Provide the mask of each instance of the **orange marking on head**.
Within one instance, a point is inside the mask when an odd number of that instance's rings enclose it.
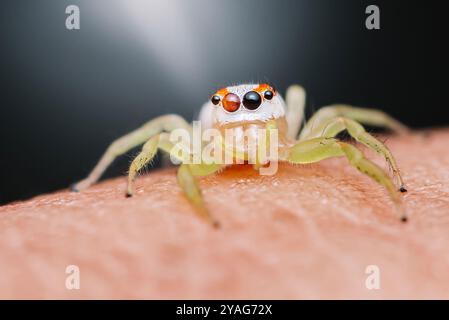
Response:
[[[223,88],[219,90],[216,93],[216,95],[218,95],[222,98],[228,94],[229,92],[227,88]]]
[[[267,84],[258,84],[260,85],[253,90],[257,92],[263,97],[264,92],[268,90],[272,91],[274,96],[275,94],[276,96],[276,92],[273,87]]]

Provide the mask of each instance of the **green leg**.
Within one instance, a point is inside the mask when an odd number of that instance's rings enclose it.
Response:
[[[399,190],[402,192],[406,192],[407,190],[404,183],[395,160],[389,149],[380,141],[367,132],[362,125],[355,121],[348,118],[340,117],[326,121],[323,125],[320,134],[321,137],[329,138],[334,137],[345,129],[355,139],[369,148],[373,150],[385,158],[395,177],[399,186]]]
[[[223,168],[223,165],[215,164],[188,164],[192,160],[190,156],[187,158],[175,158],[180,162],[187,162],[179,167],[177,175],[177,181],[189,200],[195,208],[195,212],[203,219],[210,223],[215,227],[219,226],[218,222],[212,217],[205,206],[199,186],[195,176],[205,176],[218,171]],[[170,153],[173,149],[174,145],[169,140],[169,134],[163,133],[152,137],[143,147],[141,152],[132,162],[129,170],[127,194],[128,197],[132,196],[134,189],[134,181],[137,174],[142,168],[154,158],[158,149]],[[171,155],[176,157],[175,153]]]
[[[132,197],[134,190],[134,183],[137,173],[150,162],[155,156],[158,150],[159,149],[172,155],[179,162],[188,162],[192,160],[190,155],[184,155],[187,157],[184,159],[177,155],[170,153],[173,149],[174,145],[169,139],[169,133],[162,133],[153,137],[145,143],[143,147],[141,152],[135,157],[130,166],[128,174],[128,178],[127,197]]]
[[[407,219],[401,200],[397,193],[393,183],[386,173],[379,167],[368,159],[364,157],[363,153],[355,147],[350,144],[331,138],[315,138],[305,141],[299,142],[290,149],[288,154],[286,160],[293,163],[302,164],[317,162],[327,158],[345,156],[348,160],[350,164],[362,173],[370,177],[378,183],[385,187],[394,203],[401,217],[401,220],[405,222]]]
[[[153,159],[156,154],[158,149],[159,139],[159,135],[153,137],[147,142],[144,145],[141,152],[135,157],[130,166],[128,174],[128,178],[127,197],[132,197],[134,190],[134,181],[137,174],[143,167]]]
[[[204,164],[198,165],[193,165],[183,164],[178,168],[177,179],[178,183],[184,192],[191,204],[195,207],[195,211],[199,216],[201,218],[215,227],[219,227],[219,222],[211,215],[206,206],[204,202],[201,190],[195,177],[201,175],[201,176],[210,174],[219,170],[223,167],[218,165],[213,164],[209,165]]]
[[[388,128],[398,133],[405,133],[409,131],[407,127],[392,117],[380,110],[355,107],[347,105],[333,105],[319,109],[309,120],[301,131],[300,136],[300,140],[308,139],[319,136],[323,128],[323,125],[331,119],[338,117],[345,117],[354,120],[363,124]]]
[[[164,131],[171,131],[177,128],[184,128],[187,130],[191,130],[191,126],[180,116],[170,114],[158,117],[148,122],[139,128],[116,140],[109,146],[97,164],[87,177],[72,186],[72,191],[80,191],[95,183],[116,157],[121,155],[133,148],[145,142],[153,136]]]

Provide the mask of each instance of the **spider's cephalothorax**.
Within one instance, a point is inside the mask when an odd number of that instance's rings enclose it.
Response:
[[[242,140],[249,137],[257,141],[258,131],[266,128],[268,122],[275,126],[278,131],[278,145],[283,148],[290,145],[294,141],[288,138],[286,117],[286,108],[285,103],[281,96],[277,93],[274,87],[267,84],[246,84],[224,88],[219,90],[211,96],[210,101],[203,106],[200,113],[199,119],[204,129],[213,128],[220,130],[223,137],[226,131],[236,139],[233,148],[238,149],[235,151],[247,151],[247,145]],[[238,150],[239,145],[243,146],[243,150]]]
[[[255,135],[256,130],[277,130],[278,134],[279,157],[268,161],[283,161],[298,164],[314,163],[330,157],[346,157],[350,164],[362,173],[367,175],[386,188],[400,213],[402,221],[407,221],[397,189],[404,193],[406,189],[394,158],[386,146],[372,135],[366,132],[362,124],[386,127],[400,134],[408,130],[405,126],[380,110],[360,108],[347,105],[334,105],[323,107],[310,118],[301,129],[305,100],[305,93],[302,87],[294,85],[287,90],[285,102],[273,86],[266,84],[245,84],[221,89],[214,93],[201,109],[200,119],[203,130],[215,128],[222,134],[229,129],[237,136],[244,132]],[[141,153],[133,160],[129,170],[127,196],[133,195],[133,183],[136,175],[155,155],[158,149],[169,152],[174,148],[168,134],[176,129],[192,130],[192,126],[179,116],[171,114],[158,117],[148,122],[136,130],[118,139],[111,144],[89,176],[73,186],[73,190],[81,190],[96,182],[107,167],[116,157],[139,145],[144,143]],[[202,197],[201,192],[195,177],[209,175],[224,168],[227,164],[203,162],[192,164],[182,157],[177,159],[182,163],[178,170],[178,182],[199,215],[216,226],[216,221],[207,209]],[[392,171],[398,187],[386,172],[364,156],[362,152],[354,145],[338,140],[336,136],[345,130],[358,142],[372,149],[384,158]],[[240,149],[227,145],[225,140],[222,146],[227,150],[231,148],[236,157],[240,157]]]
[[[211,98],[209,103],[204,106],[200,115],[200,119],[204,124],[208,123],[218,127],[230,124],[235,124],[258,121],[265,122],[272,119],[285,118],[285,105],[283,99],[278,95],[273,87],[266,84],[246,84],[248,85],[233,86],[218,90]]]

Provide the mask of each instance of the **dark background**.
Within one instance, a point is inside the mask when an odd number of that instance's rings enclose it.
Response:
[[[322,105],[340,102],[383,109],[414,128],[449,125],[449,111],[443,96],[447,91],[443,83],[443,43],[448,41],[445,26],[447,12],[443,10],[443,1],[367,1],[333,0],[283,1],[239,0],[117,1],[99,0],[85,1],[15,0],[0,2],[0,133],[1,141],[0,174],[0,204],[65,187],[86,175],[111,141],[156,116],[165,113],[178,113],[190,120],[196,115],[202,103],[218,88],[241,82],[260,81],[273,83],[282,93],[292,83],[301,83],[308,92],[308,114]],[[81,13],[81,30],[70,31],[65,28],[65,7],[70,4],[79,5]],[[380,6],[381,30],[366,30],[365,25],[365,9],[370,3]],[[136,150],[116,161],[106,176],[123,174]]]

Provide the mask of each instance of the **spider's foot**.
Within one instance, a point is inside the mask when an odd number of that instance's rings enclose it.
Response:
[[[399,189],[400,192],[404,193],[408,191],[406,187],[404,186],[406,185],[401,185]]]
[[[408,221],[408,217],[405,215],[404,214],[401,218],[401,222],[404,223],[406,223]]]
[[[78,192],[81,191],[77,188],[77,184],[75,183],[69,186],[70,190],[70,191],[74,192]]]
[[[213,217],[207,209],[206,207],[202,206],[200,207],[196,207],[195,210],[196,213],[200,215],[198,216],[205,222],[213,228],[216,229],[216,230],[221,228],[221,225],[219,221]]]
[[[215,229],[220,229],[221,227],[221,225],[219,221],[215,220],[213,220],[212,222],[211,220],[212,227]]]
[[[127,191],[125,196],[127,197],[125,198],[129,198],[133,196],[133,193],[129,191]]]

